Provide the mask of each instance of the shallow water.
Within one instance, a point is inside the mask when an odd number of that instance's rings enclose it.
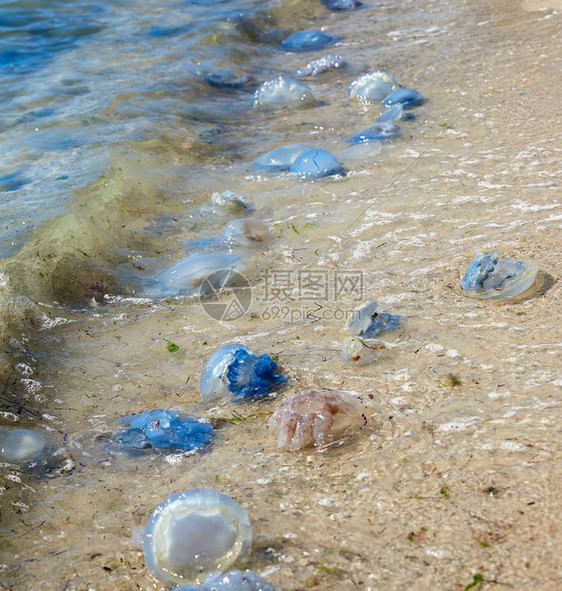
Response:
[[[248,513],[254,530],[253,551],[246,565],[266,577],[279,589],[465,588],[479,572],[485,581],[525,589],[556,589],[560,575],[556,549],[562,540],[556,527],[560,407],[560,125],[561,15],[554,10],[525,11],[511,2],[424,1],[368,4],[362,10],[332,14],[317,2],[218,4],[145,2],[118,6],[72,4],[88,23],[59,41],[46,35],[38,52],[2,78],[0,93],[7,105],[0,135],[8,186],[1,212],[5,225],[2,262],[3,425],[40,429],[59,447],[58,464],[39,478],[14,465],[2,464],[2,584],[4,589],[165,589],[147,573],[142,554],[130,541],[132,528],[144,524],[153,508],[171,493],[194,487],[213,487],[234,497]],[[198,207],[224,188],[246,196],[255,205],[252,215],[272,225],[274,240],[250,253],[251,308],[233,322],[211,320],[197,299],[145,300],[142,282],[186,256],[184,241],[220,233],[226,221],[199,219]],[[347,175],[307,183],[283,174],[265,174],[252,167],[253,158],[284,143],[312,145],[340,153],[347,147],[344,139],[373,124],[381,109],[347,99],[347,86],[359,74],[382,69],[429,99],[402,125],[403,137],[384,144],[371,160],[349,163]],[[359,393],[369,409],[369,423],[359,439],[293,454],[276,450],[273,434],[266,427],[270,413],[300,387],[341,389]],[[104,459],[92,439],[118,430],[116,418],[155,407],[220,421],[214,444],[201,454]],[[277,357],[290,383],[274,400],[251,405],[202,405],[197,384],[207,358],[225,342],[238,342]],[[253,90],[266,79],[295,71],[310,59],[274,49],[281,33],[321,26],[341,40],[328,51],[344,55],[348,67],[308,81],[319,103],[304,110],[259,111],[251,107]],[[457,285],[477,250],[493,249],[503,257],[535,260],[546,275],[543,288],[535,297],[504,305],[464,298]],[[385,311],[403,316],[404,328],[374,365],[351,367],[339,358],[345,318],[362,297],[374,297]],[[219,64],[252,78],[240,89],[217,89],[198,78],[197,71]],[[57,3],[5,4],[8,17],[18,19],[25,9],[47,20],[61,14]],[[65,26],[77,26],[69,13]],[[169,352],[167,339],[180,348]]]

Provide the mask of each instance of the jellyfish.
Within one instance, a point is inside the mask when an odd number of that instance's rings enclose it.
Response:
[[[355,9],[360,7],[364,4],[359,0],[321,0],[322,4],[324,4],[329,10],[336,11],[342,11]]]
[[[161,273],[147,286],[146,291],[149,296],[157,298],[172,297],[182,295],[195,295],[205,279],[211,275],[218,273],[224,273],[224,286],[230,285],[245,268],[245,263],[242,257],[232,255],[203,254],[188,256]]]
[[[263,168],[272,172],[286,170],[291,166],[300,155],[310,149],[306,146],[297,144],[290,144],[273,149],[254,160],[254,164],[260,168]]]
[[[117,422],[123,425],[129,425],[129,429],[117,433],[113,438],[113,443],[116,449],[125,451],[154,448],[168,448],[189,451],[202,448],[211,440],[213,433],[212,426],[203,420],[190,417],[180,417],[178,412],[158,409],[120,418]]]
[[[313,60],[303,67],[297,70],[294,75],[297,77],[301,77],[316,76],[326,72],[343,68],[345,64],[343,57],[335,54],[330,54]]]
[[[249,218],[246,219],[232,220],[226,225],[221,239],[229,245],[244,246],[250,246],[266,242],[270,237],[269,228],[261,221]]]
[[[371,141],[354,144],[339,153],[339,159],[343,161],[344,164],[352,163],[361,160],[365,160],[374,156],[382,149],[382,142],[375,140]]]
[[[478,251],[460,283],[461,289],[469,296],[482,299],[495,299],[508,298],[520,295],[528,291],[539,278],[539,268],[537,264],[529,260],[518,261],[511,259],[499,259],[497,251],[493,250],[485,255]]]
[[[184,586],[175,588],[174,591],[275,591],[274,586],[256,573],[250,570],[243,572],[239,570],[232,570],[222,575],[217,572],[212,573],[207,576],[202,584],[197,586]]]
[[[48,446],[47,438],[41,434],[27,429],[0,429],[0,457],[5,460],[23,464],[35,461],[41,458],[46,451]]]
[[[417,91],[405,88],[399,88],[387,95],[382,101],[383,106],[390,107],[400,103],[405,109],[414,107],[420,105],[423,101],[423,96]]]
[[[244,345],[238,344],[227,344],[216,351],[206,363],[200,381],[200,392],[203,400],[230,395],[233,402],[258,400],[268,396],[273,388],[284,383],[285,379],[279,372],[278,364],[266,354],[258,355]]]
[[[398,88],[398,83],[392,76],[383,71],[376,71],[376,72],[365,74],[351,82],[348,93],[349,96],[364,102],[378,102],[390,94],[394,90]]]
[[[273,107],[298,106],[304,106],[313,104],[315,99],[311,89],[305,84],[285,76],[280,76],[262,84],[255,93],[254,98],[254,106]]]
[[[312,445],[321,446],[348,435],[352,435],[364,427],[367,422],[364,406],[358,398],[348,392],[332,390],[314,390],[308,389],[300,392],[291,397],[285,404],[275,411],[269,420],[268,426],[276,430],[277,442],[277,447],[286,450],[295,451]]]
[[[294,33],[284,40],[282,42],[280,47],[286,51],[295,52],[301,52],[321,49],[330,44],[334,43],[335,39],[332,37],[327,35],[320,31],[312,29],[308,29]]]
[[[213,489],[197,488],[173,494],[154,509],[146,525],[143,540],[143,549],[146,566],[159,581],[170,584],[201,583],[206,576],[215,571],[223,572],[232,566],[236,561],[249,553],[251,547],[252,531],[247,514],[243,508],[230,497]]]
[[[344,172],[342,167],[335,156],[327,150],[319,149],[309,149],[300,155],[289,168],[290,172],[304,179],[315,179],[337,174]]]
[[[376,301],[371,298],[367,298],[360,303],[353,311],[346,325],[346,330],[349,335],[367,338],[373,337],[378,335],[384,331],[394,331],[399,329],[401,325],[401,317],[384,312],[380,312]]]
[[[382,342],[371,339],[362,339],[356,336],[349,336],[343,341],[342,348],[342,356],[344,360],[359,365],[370,363],[378,359],[383,351],[386,350],[386,345]]]
[[[371,127],[357,133],[347,140],[347,143],[362,143],[372,141],[378,141],[396,138],[400,135],[400,128],[397,124],[390,122],[381,122],[383,123],[378,123]]]
[[[204,216],[217,217],[224,217],[247,212],[253,208],[252,204],[248,202],[246,198],[228,190],[221,193],[216,192],[212,193],[211,199],[211,203],[205,203],[200,207],[201,212]]]

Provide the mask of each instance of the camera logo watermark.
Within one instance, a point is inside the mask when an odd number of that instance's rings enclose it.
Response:
[[[316,269],[296,270],[273,269],[266,272],[254,290],[256,296],[255,301],[260,304],[259,316],[264,320],[279,320],[291,322],[313,321],[322,319],[328,321],[341,321],[349,318],[353,310],[341,308],[341,302],[360,302],[364,297],[364,276],[362,271],[356,270],[345,271]],[[200,293],[200,301],[203,308],[211,318],[223,321],[234,321],[244,316],[249,310],[252,300],[252,288],[247,278],[234,270],[222,270],[211,274],[202,283]]]
[[[217,271],[206,277],[201,285],[199,295],[201,305],[207,314],[214,319],[222,321],[234,321],[244,316],[250,307],[252,299],[252,290],[249,282],[245,276],[231,269]]]

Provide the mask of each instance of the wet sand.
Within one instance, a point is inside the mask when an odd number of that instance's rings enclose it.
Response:
[[[426,52],[395,57],[399,65],[379,64],[428,97],[409,136],[384,149],[376,161],[344,179],[307,184],[284,178],[265,179],[234,170],[231,180],[237,192],[250,196],[277,235],[270,250],[256,257],[253,314],[233,322],[212,322],[196,301],[180,300],[166,303],[120,300],[82,311],[50,310],[70,321],[42,331],[51,343],[51,351],[36,360],[43,401],[43,424],[62,440],[75,465],[68,474],[42,480],[24,479],[24,486],[5,491],[1,589],[166,589],[147,573],[141,551],[130,542],[132,528],[144,525],[153,508],[171,493],[194,487],[213,487],[234,497],[248,511],[254,534],[253,552],[245,564],[282,589],[464,589],[468,588],[557,589],[561,578],[559,552],[562,542],[557,517],[560,513],[560,306],[560,191],[562,140],[560,85],[561,16],[551,11],[526,12],[507,2],[460,4],[459,21],[429,35],[419,31]],[[353,297],[321,299],[322,310],[303,320],[315,303],[297,299],[275,314],[266,298],[264,268],[295,272],[304,269],[324,272],[331,294],[337,272],[363,271],[365,296],[375,297],[385,310],[403,315],[405,328],[378,363],[356,369],[339,359],[343,322],[332,320],[337,311],[353,308]],[[83,461],[72,444],[86,433],[114,432],[117,416],[162,407],[222,421],[213,446],[197,455],[114,460],[110,465]],[[269,414],[299,387],[330,387],[359,393],[369,409],[369,422],[359,438],[322,449],[290,453],[277,451],[266,425]],[[196,385],[207,357],[225,342],[241,342],[278,357],[290,385],[274,401],[250,405],[202,406]],[[496,304],[464,298],[457,285],[476,251],[495,249],[503,256],[534,259],[546,275],[541,294],[516,303]],[[325,141],[345,136],[336,118],[359,130],[362,111],[341,98],[306,114],[316,127],[302,127],[290,137],[293,144],[314,134]],[[291,129],[302,114],[287,113],[270,124]],[[374,54],[378,38],[367,41],[365,55]],[[349,73],[333,84],[341,96]],[[166,338],[180,346],[174,354],[166,350]],[[426,3],[427,10],[439,12],[441,3]],[[443,42],[449,47],[444,60],[438,60]],[[399,39],[404,32],[393,30],[386,39]]]

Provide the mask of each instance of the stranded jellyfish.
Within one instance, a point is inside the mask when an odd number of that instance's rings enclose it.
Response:
[[[275,591],[274,586],[256,573],[249,570],[242,572],[238,570],[232,570],[222,575],[217,572],[212,573],[206,577],[202,585],[177,587],[174,591]]]
[[[244,345],[238,344],[228,344],[217,350],[206,363],[200,381],[200,392],[203,400],[230,395],[233,402],[244,400],[252,401],[266,397],[273,388],[284,383],[285,379],[279,372],[279,368],[274,360],[266,354],[258,355]]]
[[[336,157],[331,152],[321,149],[309,149],[300,155],[289,168],[290,172],[304,179],[315,179],[342,173],[343,169]]]
[[[378,71],[363,75],[351,82],[348,93],[349,97],[355,98],[364,102],[378,102],[387,96],[393,91],[398,88],[398,83],[392,76],[383,71]]]
[[[201,212],[204,216],[217,217],[224,217],[247,212],[252,209],[252,204],[248,202],[246,198],[226,189],[223,193],[213,192],[210,203],[204,203],[201,207]]]
[[[312,29],[308,29],[294,33],[284,40],[281,44],[281,48],[286,51],[293,52],[301,52],[321,49],[330,44],[334,43],[335,39],[332,37],[327,35],[320,31]]]
[[[166,448],[190,451],[202,448],[211,440],[213,433],[212,426],[203,420],[190,417],[180,417],[178,412],[158,409],[118,419],[118,423],[130,427],[113,436],[113,443],[116,449],[134,452],[141,449],[160,448]]]
[[[401,317],[384,312],[380,312],[377,302],[371,298],[367,298],[360,303],[353,311],[345,328],[349,335],[354,336],[368,338],[373,337],[384,331],[390,331],[399,330],[401,323]]]
[[[303,390],[293,396],[282,406],[274,412],[269,421],[269,426],[275,429],[277,434],[277,448],[293,451],[312,445],[321,446],[342,437],[351,435],[364,427],[367,421],[364,407],[360,400],[352,394],[344,391],[326,390]]]
[[[280,76],[262,84],[255,93],[254,98],[254,106],[274,107],[297,106],[314,104],[315,100],[314,96],[310,88],[305,84],[285,76]]]
[[[46,452],[48,443],[46,437],[34,431],[26,429],[0,429],[0,458],[5,460],[23,464],[38,460]]]
[[[254,163],[257,167],[265,169],[272,172],[279,171],[288,170],[289,168],[301,154],[310,149],[308,147],[300,144],[288,144],[290,145],[281,146],[270,151],[262,155],[254,160]]]
[[[362,339],[356,336],[350,336],[343,340],[342,349],[342,355],[344,360],[360,365],[369,363],[378,359],[383,351],[387,349],[384,343],[370,339]]]
[[[223,286],[229,286],[245,268],[243,257],[229,255],[207,254],[189,256],[157,275],[152,284],[148,285],[147,292],[150,297],[161,298],[196,294],[206,278],[215,273],[224,273],[224,279]]]
[[[518,261],[511,259],[499,259],[497,251],[493,250],[485,255],[478,251],[460,283],[461,289],[468,295],[476,298],[487,299],[496,299],[513,297],[522,294],[531,288],[538,278],[539,268],[537,264],[530,260]]]
[[[386,122],[378,123],[368,128],[357,133],[347,140],[347,143],[362,143],[372,141],[378,141],[396,138],[400,135],[400,127],[396,124],[388,121]]]
[[[305,66],[297,70],[294,75],[300,77],[316,76],[323,73],[334,70],[343,68],[345,63],[343,57],[335,54],[329,54],[311,61]]]
[[[423,101],[423,96],[417,91],[405,88],[399,88],[387,95],[382,102],[383,106],[390,107],[400,103],[405,108],[411,108],[420,105]]]
[[[143,541],[143,549],[146,566],[159,581],[170,584],[187,583],[201,583],[205,576],[215,571],[223,572],[233,565],[237,559],[248,554],[250,550],[252,537],[251,528],[246,512],[230,497],[213,489],[197,488],[173,494],[155,508],[146,525]]]

